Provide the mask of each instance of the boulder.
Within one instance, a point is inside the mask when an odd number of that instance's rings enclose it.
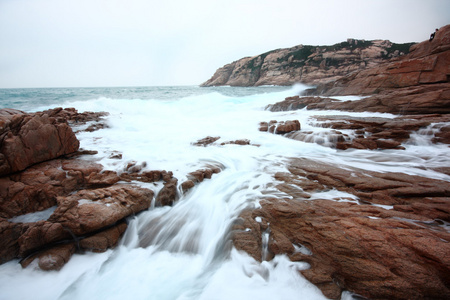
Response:
[[[294,120],[280,121],[272,120],[269,122],[260,122],[259,127],[259,131],[267,131],[271,133],[280,134],[284,134],[295,131],[299,131],[301,129],[301,125],[299,121],[298,120]]]
[[[164,184],[163,188],[161,189],[156,197],[155,202],[155,206],[171,206],[178,198],[178,193],[177,184],[178,180],[176,178],[172,178],[171,180],[165,183]]]
[[[67,244],[58,245],[49,249],[43,251],[29,257],[21,261],[22,268],[25,268],[29,265],[36,259],[38,260],[38,265],[40,269],[47,271],[55,270],[58,271],[69,261],[71,257],[75,252],[76,248],[75,243],[69,243]]]
[[[110,185],[120,180],[115,172],[108,171],[102,172],[102,165],[78,159],[62,160],[64,159],[55,159],[50,161],[34,165],[21,172],[6,176],[0,178],[0,217],[9,218],[46,209],[56,205],[58,196],[63,196],[83,188],[102,187]]]
[[[67,123],[59,122],[54,118],[45,113],[39,113],[29,114],[8,110],[0,114],[0,176],[23,170],[34,164],[52,159],[78,151],[79,143],[72,130]]]
[[[149,207],[153,197],[153,191],[135,186],[120,184],[116,184],[110,187],[91,190],[82,190],[72,195],[65,197],[58,197],[58,207],[47,221],[60,224],[67,230],[73,234],[78,236],[93,232],[113,225],[124,218],[137,213]]]
[[[117,225],[110,228],[88,237],[80,240],[79,245],[80,248],[87,251],[98,252],[105,252],[108,248],[113,248],[117,245],[120,238],[123,234],[127,228],[127,223],[123,222]]]

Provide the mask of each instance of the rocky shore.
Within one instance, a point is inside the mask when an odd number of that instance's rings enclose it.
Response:
[[[291,158],[289,173],[276,173],[277,188],[288,196],[283,199],[264,198],[260,208],[243,212],[239,223],[235,225],[234,243],[237,248],[245,251],[258,260],[269,260],[276,254],[287,254],[292,261],[307,261],[311,267],[300,273],[320,288],[326,297],[338,300],[344,289],[368,299],[448,299],[450,295],[450,182],[400,173],[381,173],[308,159]],[[331,83],[322,84],[309,91],[310,96],[290,97],[267,108],[273,111],[286,111],[299,109],[385,112],[399,115],[394,118],[360,118],[341,116],[316,116],[310,121],[317,126],[329,129],[319,136],[314,136],[312,132],[294,131],[285,134],[286,137],[347,151],[359,149],[404,149],[401,145],[419,131],[425,132],[434,143],[450,144],[450,85],[449,81],[450,43],[450,25],[438,30],[434,40],[412,46],[409,55],[349,75]],[[344,191],[350,195],[347,199],[320,199],[319,191]],[[360,94],[369,96],[357,101],[338,101],[332,95]],[[434,168],[435,171],[450,175],[449,168]],[[264,233],[269,234],[269,240],[266,246],[261,240]],[[314,94],[326,95],[331,98],[315,97]],[[267,124],[261,123],[261,130],[267,130]]]
[[[328,161],[293,157],[287,163],[287,171],[274,174],[273,183],[281,197],[261,196],[259,208],[243,210],[231,230],[231,238],[235,247],[259,261],[270,260],[276,255],[286,255],[293,261],[307,262],[311,267],[300,272],[329,298],[338,300],[346,290],[364,299],[450,299],[450,182],[438,179],[396,172],[378,172]],[[125,161],[122,172],[107,171],[102,165],[86,158],[97,151],[81,149],[74,132],[99,130],[108,126],[103,112],[79,112],[71,108],[56,108],[42,112],[28,113],[11,109],[0,109],[0,264],[18,258],[23,266],[36,265],[43,270],[60,270],[73,254],[89,251],[100,252],[115,247],[127,228],[127,219],[154,206],[174,205],[181,195],[196,185],[220,172],[221,166],[210,166],[190,172],[182,183],[168,170],[147,170],[145,164]],[[298,120],[261,120],[258,130],[303,142],[315,143],[341,151],[393,150],[404,151],[404,145],[420,132],[427,135],[433,144],[450,146],[450,25],[438,30],[433,41],[425,41],[413,46],[402,55],[399,47],[385,41],[348,41],[344,48],[334,49],[335,57],[320,49],[310,54],[320,65],[306,76],[307,61],[298,69],[309,82],[326,82],[308,91],[308,95],[298,95],[268,106],[267,110],[279,112],[302,109],[319,111],[308,122],[321,129],[320,134],[303,129]],[[250,85],[269,84],[269,72],[263,64],[285,56],[287,68],[296,69],[296,59],[282,49],[268,53],[262,61],[257,57],[238,62],[228,69],[238,70],[237,64],[258,63],[260,76]],[[191,143],[198,147],[211,147],[232,144],[242,147],[259,147],[246,138],[219,143],[219,136],[209,136]],[[385,117],[369,118],[318,114],[321,109],[357,112],[381,112],[395,114],[395,118]],[[366,95],[362,100],[341,101],[332,97],[351,94]],[[369,59],[355,69],[347,64],[349,56]],[[335,59],[343,63],[335,66],[333,74],[317,75]],[[450,176],[450,168],[435,166],[432,171]],[[345,197],[322,198],[324,192],[345,194]],[[285,83],[299,79],[289,71]],[[121,153],[112,152],[110,158],[121,160]],[[381,152],[375,152],[380,163],[386,161]],[[306,51],[304,45],[295,51]],[[139,186],[140,182],[153,185]]]
[[[127,163],[122,173],[105,170],[102,165],[78,156],[96,154],[96,151],[79,149],[79,143],[72,129],[87,131],[97,130],[106,127],[103,118],[107,114],[90,112],[79,113],[73,108],[65,109],[58,108],[42,112],[30,113],[9,109],[0,109],[0,264],[19,257],[24,268],[35,260],[42,270],[58,270],[68,261],[73,253],[87,251],[102,252],[117,245],[119,239],[127,227],[126,218],[149,208],[152,204],[156,206],[171,205],[178,198],[177,181],[171,173],[164,170],[142,171],[142,166],[134,162]],[[185,192],[196,184],[220,171],[218,168],[192,171],[188,181],[182,184]],[[140,187],[132,182],[161,182],[162,188],[152,190]],[[120,153],[112,153],[110,157],[120,159]],[[41,213],[38,218],[32,213]]]

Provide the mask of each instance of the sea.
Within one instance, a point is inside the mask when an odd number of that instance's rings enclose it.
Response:
[[[103,164],[106,169],[122,172],[130,162],[143,166],[143,170],[171,170],[180,183],[185,182],[188,173],[209,166],[219,167],[221,172],[202,182],[180,197],[172,207],[154,207],[128,219],[129,225],[117,248],[101,253],[75,254],[60,271],[40,271],[35,263],[23,270],[17,259],[0,265],[0,300],[31,299],[35,300],[64,299],[153,299],[157,300],[174,299],[184,300],[191,299],[326,299],[318,288],[302,277],[299,271],[310,267],[306,262],[292,262],[284,255],[277,256],[272,260],[259,262],[234,248],[230,239],[230,228],[244,209],[257,208],[262,197],[288,197],[275,188],[274,173],[287,171],[288,161],[294,157],[304,157],[346,168],[350,166],[380,172],[399,172],[450,181],[450,176],[433,171],[434,167],[450,167],[450,148],[446,145],[431,143],[431,127],[417,132],[404,144],[405,150],[338,150],[315,143],[306,143],[258,130],[260,122],[299,120],[303,130],[312,132],[322,137],[330,128],[315,127],[314,115],[341,115],[394,118],[392,114],[347,112],[327,110],[320,111],[302,110],[279,112],[266,111],[267,105],[281,101],[290,96],[299,95],[307,86],[295,85],[288,87],[271,86],[255,87],[201,87],[195,86],[72,88],[0,89],[0,108],[12,108],[32,112],[58,107],[73,107],[80,111],[105,111],[110,114],[105,118],[106,128],[90,133],[74,127],[82,149],[99,151],[96,155],[85,155],[82,159]],[[339,201],[357,200],[354,196],[334,190],[314,194],[312,199],[329,199]],[[204,148],[192,144],[208,136],[221,138],[214,144]],[[52,210],[45,214],[20,216],[22,222],[48,218]],[[220,143],[246,138],[251,144],[246,146]],[[161,184],[134,183],[158,192]],[[344,96],[338,100],[359,100],[359,96]],[[352,293],[344,292],[343,299],[353,299]],[[111,158],[113,153],[122,153],[122,159]]]

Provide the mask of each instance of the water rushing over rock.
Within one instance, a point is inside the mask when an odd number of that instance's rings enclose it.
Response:
[[[352,293],[371,298],[419,299],[424,298],[449,298],[449,240],[450,152],[446,133],[449,121],[446,115],[429,115],[399,116],[387,113],[346,111],[342,106],[337,110],[310,110],[289,104],[289,109],[264,110],[267,106],[301,91],[304,87],[285,88],[273,87],[253,88],[244,92],[238,88],[170,88],[163,93],[163,88],[137,88],[116,98],[113,90],[97,89],[98,96],[85,101],[85,91],[80,88],[80,99],[62,99],[58,105],[73,106],[79,111],[108,111],[101,119],[90,119],[75,132],[84,151],[29,167],[24,171],[0,177],[2,204],[0,230],[3,255],[9,261],[0,266],[0,291],[3,298],[64,299],[83,299],[95,296],[100,299],[291,299],[351,298]],[[14,223],[7,221],[17,215],[51,207],[57,204],[57,209],[48,219],[30,223]],[[353,105],[364,107],[368,100],[352,99]],[[311,100],[318,105],[323,101],[340,102],[316,97]],[[38,204],[32,208],[28,207],[27,194]],[[100,121],[103,125],[86,130],[91,124]],[[40,269],[60,271],[45,273]]]

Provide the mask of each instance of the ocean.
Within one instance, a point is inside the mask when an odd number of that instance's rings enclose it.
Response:
[[[297,85],[290,87],[271,86],[246,88],[232,87],[147,87],[0,89],[0,108],[14,108],[31,112],[57,107],[74,107],[79,111],[105,111],[110,114],[106,119],[107,128],[92,132],[77,132],[81,149],[97,150],[98,154],[81,157],[102,164],[106,169],[121,172],[130,161],[145,165],[145,170],[171,170],[180,184],[186,179],[188,173],[211,165],[220,167],[222,171],[193,188],[179,199],[173,207],[154,207],[129,219],[129,226],[118,247],[103,253],[75,254],[59,272],[45,272],[32,265],[23,270],[17,260],[0,265],[0,299],[190,299],[325,299],[320,290],[301,276],[298,271],[309,267],[306,263],[292,262],[285,256],[276,256],[274,260],[260,263],[233,248],[229,239],[230,227],[243,209],[257,207],[262,197],[287,197],[275,188],[274,173],[287,171],[287,163],[291,157],[303,157],[342,166],[350,166],[381,172],[399,172],[450,181],[450,176],[432,171],[432,167],[450,167],[450,150],[447,145],[432,144],[427,134],[416,133],[404,144],[405,150],[338,150],[312,143],[304,143],[258,130],[259,122],[300,120],[302,130],[320,133],[330,129],[313,126],[310,117],[316,115],[341,115],[394,118],[392,114],[302,110],[282,112],[269,112],[264,107],[300,93],[306,86]],[[347,199],[355,196],[331,190],[317,194],[312,198],[331,199]],[[195,142],[208,136],[220,137],[216,144],[206,147],[193,146]],[[220,142],[248,139],[252,145],[220,145]],[[150,183],[135,183],[158,192],[162,185]],[[122,160],[110,158],[112,153],[122,153]],[[341,100],[356,100],[360,97],[340,97]],[[344,299],[351,299],[350,294],[345,294]]]

